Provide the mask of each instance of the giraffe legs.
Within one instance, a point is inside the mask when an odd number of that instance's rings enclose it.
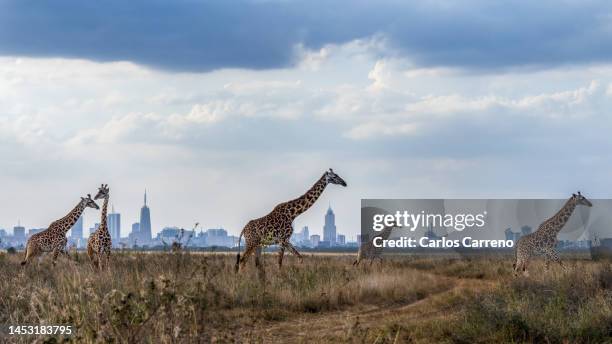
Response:
[[[528,258],[518,258],[516,263],[514,266],[514,275],[516,276],[518,275],[520,271],[522,271],[524,276],[528,277],[530,275],[529,274],[527,270],[528,262]]]
[[[558,263],[564,270],[567,270],[565,266],[562,262],[558,254],[554,248],[550,248],[545,251],[546,268],[548,271],[548,267],[550,262],[551,261]]]
[[[302,256],[297,250],[290,242],[286,242],[286,246],[291,252],[291,253],[299,258],[300,263],[303,263],[303,258]]]
[[[101,271],[104,267],[105,268],[110,270],[110,266],[109,262],[110,258],[110,252],[111,251],[106,248],[102,248],[96,255],[97,266]]]
[[[56,264],[57,256],[58,258],[60,251],[61,253],[61,248],[55,248],[53,251],[52,263],[54,267]]]
[[[260,268],[263,264],[262,252],[262,248],[263,247],[259,246],[255,249],[255,263],[256,267]]]
[[[279,254],[278,261],[279,269],[282,268],[283,256],[284,256],[285,246],[283,245],[282,244],[279,248]]]

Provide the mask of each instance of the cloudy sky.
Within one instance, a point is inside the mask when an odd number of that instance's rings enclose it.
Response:
[[[371,1],[128,1],[110,0],[105,2],[0,0],[0,183],[4,191],[0,201],[0,228],[11,228],[19,219],[27,227],[44,227],[67,212],[85,193],[94,193],[101,182],[111,185],[111,202],[122,215],[124,236],[137,218],[144,188],[148,188],[154,231],[170,225],[189,227],[197,220],[206,227],[223,226],[235,235],[249,219],[264,215],[279,202],[299,196],[330,166],[348,182],[348,188],[331,185],[316,205],[295,222],[296,229],[308,224],[312,232],[321,232],[324,212],[329,204],[336,210],[338,230],[352,237],[359,231],[360,198],[477,197],[502,198],[563,198],[580,188],[587,197],[612,198],[612,117],[612,6],[606,1],[426,1],[410,4],[393,0]],[[98,221],[99,214],[89,209],[84,217],[86,227]]]

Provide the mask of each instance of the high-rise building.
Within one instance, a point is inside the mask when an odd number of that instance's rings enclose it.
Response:
[[[47,228],[33,228],[28,230],[28,238],[34,235],[35,234],[39,233],[45,230]]]
[[[133,223],[131,227],[131,231],[128,236],[128,241],[129,245],[133,245],[139,243],[140,241],[139,236],[140,232],[139,234],[140,223],[136,222],[137,223]]]
[[[312,235],[310,236],[311,246],[315,248],[318,246],[319,246],[320,240],[320,235]]]
[[[207,230],[207,235],[206,246],[218,246],[233,247],[234,242],[230,239],[226,230],[222,228],[212,228]]]
[[[82,238],[83,236],[83,216],[81,215],[77,221],[71,228],[71,236],[70,234],[71,239],[75,240],[75,241]]]
[[[143,243],[149,242],[152,238],[151,231],[151,227],[150,210],[147,204],[147,194],[145,189],[144,198],[144,204],[141,210],[140,214],[139,237],[140,241]]]
[[[337,236],[337,245],[345,245],[346,243],[346,239],[345,235],[339,234]]]
[[[26,236],[25,231],[25,227],[22,226],[18,224],[18,225],[13,227],[13,236],[15,240],[16,241],[21,242],[25,242]]]
[[[108,228],[113,242],[118,242],[119,239],[120,241],[121,233],[121,217],[119,213],[115,213],[114,208],[113,206],[111,213],[107,215]]]
[[[329,242],[330,246],[334,246],[336,243],[336,236],[335,215],[333,211],[330,206],[327,211],[325,217],[325,224],[323,228],[323,240]]]

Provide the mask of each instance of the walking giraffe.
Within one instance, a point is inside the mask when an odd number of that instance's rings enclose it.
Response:
[[[99,189],[98,193],[93,200],[104,199],[101,214],[101,220],[99,228],[88,238],[87,252],[94,266],[98,268],[102,268],[102,265],[109,268],[109,263],[112,244],[111,237],[108,230],[107,219],[107,212],[109,197],[109,189],[107,183],[106,185],[102,184]],[[104,264],[101,263],[104,259]]]
[[[292,223],[295,218],[310,208],[317,200],[328,184],[337,184],[346,187],[347,183],[330,168],[321,177],[305,194],[298,198],[290,201],[278,204],[269,214],[263,217],[249,221],[241,232],[239,239],[239,250],[235,267],[237,271],[245,265],[249,256],[262,247],[275,244],[279,244],[279,256],[278,261],[279,267],[281,267],[285,249],[287,248],[302,261],[302,257],[289,240],[293,230]],[[246,245],[244,255],[240,258],[240,240],[244,234]],[[256,255],[256,265],[259,266],[259,254]]]
[[[39,233],[32,235],[27,241],[25,253],[25,258],[20,265],[25,265],[33,258],[45,252],[53,252],[53,265],[55,265],[58,254],[63,253],[67,242],[66,234],[77,221],[85,209],[87,207],[99,209],[98,205],[91,198],[89,193],[86,198],[81,197],[80,202],[67,215],[60,219],[55,221],[45,230]]]
[[[578,192],[578,194],[573,194],[558,212],[550,218],[544,221],[535,232],[520,238],[516,244],[514,270],[516,276],[521,269],[526,277],[528,274],[527,268],[530,258],[536,255],[544,255],[546,269],[548,270],[551,260],[558,263],[564,267],[558,254],[555,248],[557,240],[557,235],[567,222],[572,214],[577,205],[592,206],[591,202]]]
[[[353,262],[353,266],[358,266],[362,260],[370,258],[370,266],[371,266],[375,258],[379,258],[382,267],[382,259],[381,255],[384,247],[378,247],[374,246],[373,241],[375,238],[380,237],[384,240],[387,240],[396,226],[392,226],[384,228],[370,240],[368,239],[360,244],[359,251],[358,249],[357,259]]]

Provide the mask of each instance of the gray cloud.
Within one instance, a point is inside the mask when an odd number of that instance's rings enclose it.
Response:
[[[264,69],[286,67],[295,63],[295,47],[299,45],[315,50],[327,44],[344,43],[355,39],[380,35],[390,44],[383,54],[407,56],[417,64],[427,66],[451,66],[475,69],[525,66],[546,67],[552,65],[611,61],[612,47],[608,43],[612,37],[608,22],[612,8],[612,4],[604,1],[538,1],[512,1],[494,2],[479,0],[456,3],[441,1],[414,2],[382,1],[246,1],[122,1],[86,2],[74,0],[60,0],[51,2],[24,0],[19,1],[1,0],[0,5],[0,55],[77,57],[99,61],[127,60],[168,70],[207,71],[224,68]]]

